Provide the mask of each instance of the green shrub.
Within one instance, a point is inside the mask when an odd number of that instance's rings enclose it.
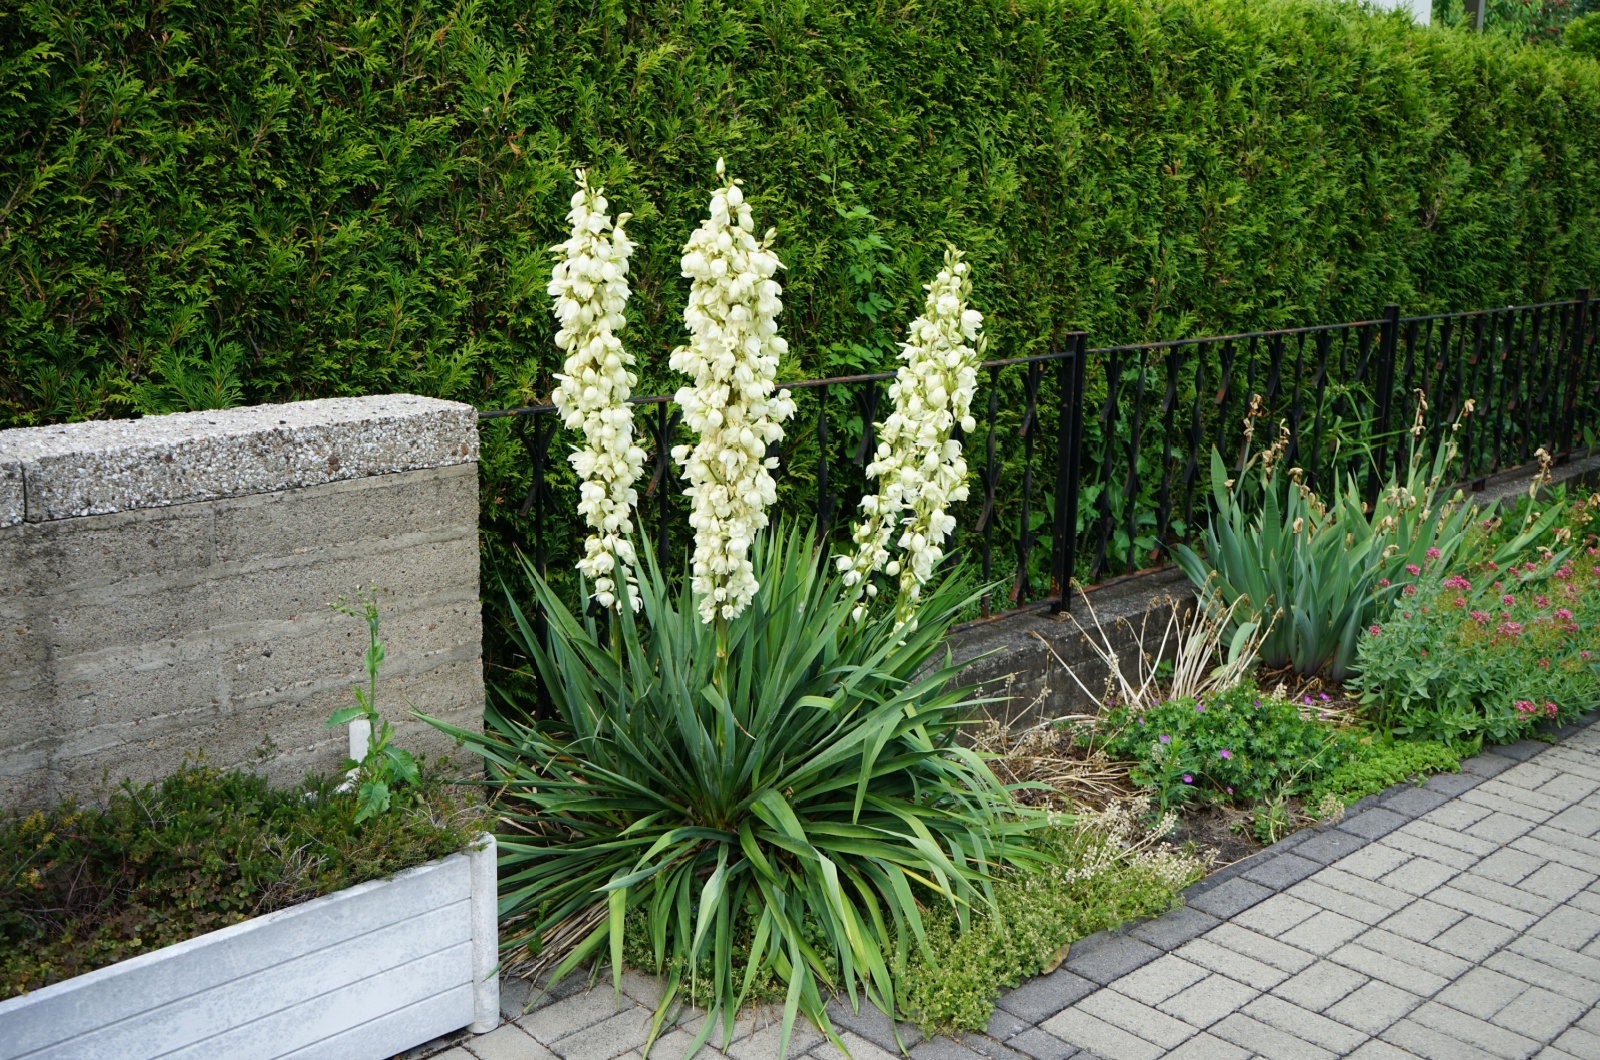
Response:
[[[1308,791],[1319,777],[1334,769],[1349,752],[1352,742],[1329,722],[1304,718],[1300,707],[1315,710],[1316,701],[1298,704],[1264,695],[1248,683],[1201,701],[1190,698],[1175,699],[1143,713],[1115,707],[1102,718],[1101,726],[1108,734],[1101,745],[1109,755],[1136,763],[1131,775],[1137,784],[1152,788],[1161,810],[1208,803],[1226,803],[1249,806]]]
[[[1591,538],[1566,556],[1503,570],[1491,563],[1469,567],[1465,573],[1425,580],[1414,595],[1402,597],[1360,640],[1356,681],[1376,722],[1400,736],[1449,742],[1483,740],[1503,742],[1525,737],[1539,722],[1574,719],[1600,704],[1600,567]]]
[[[0,823],[0,998],[9,997],[333,891],[391,874],[461,850],[486,827],[482,806],[453,797],[436,767],[427,772],[411,804],[358,824],[356,797],[335,790],[341,779],[308,778],[306,786],[273,790],[259,775],[218,769],[191,763],[158,783],[138,786],[125,782],[101,808],[67,804]]]
[[[1574,52],[1600,60],[1600,12],[1592,12],[1568,23],[1564,32],[1565,45]]]
[[[959,931],[953,917],[940,914],[929,919],[929,945],[934,961],[915,956],[903,979],[902,998],[907,1014],[929,1029],[981,1032],[986,1026],[1001,988],[1015,985],[1049,965],[1065,945],[1096,932],[1166,912],[1175,904],[1178,892],[1204,874],[1200,863],[1174,851],[1138,849],[1143,831],[1132,817],[1111,812],[1039,832],[1039,844],[1054,864],[1012,871],[997,882],[994,912],[980,911],[967,931]]]
[[[723,154],[780,235],[791,351],[784,378],[887,365],[945,241],[967,249],[996,355],[1034,354],[1069,325],[1104,343],[1366,317],[1389,299],[1421,312],[1562,297],[1600,275],[1600,69],[1571,53],[1422,29],[1349,3],[1213,0],[929,0],[925,3],[602,0],[356,2],[352,0],[179,0],[154,6],[121,0],[0,0],[0,427],[186,407],[408,389],[496,408],[547,399],[559,357],[544,287],[575,164],[587,163],[639,238],[627,340],[641,358],[641,393],[673,390],[665,354],[682,339],[679,248],[703,210],[713,160]],[[522,424],[486,424],[482,466],[485,526],[527,536],[532,522],[517,515],[532,473]],[[793,431],[781,493],[790,510],[812,500],[815,433]],[[555,453],[552,563],[567,561],[575,484]],[[1002,477],[995,554],[1008,556],[1021,476]],[[848,400],[829,405],[838,454],[858,443],[862,417]],[[1002,403],[1001,434],[1013,440],[1024,407],[1013,388]],[[805,393],[798,423],[815,423],[817,394]],[[1103,444],[1093,417],[1085,427],[1091,455]]]
[[[1381,742],[1368,738],[1353,746],[1348,757],[1315,783],[1306,801],[1312,806],[1321,808],[1331,796],[1348,805],[1403,781],[1436,773],[1459,771],[1459,755],[1446,744],[1426,740]]]
[[[651,969],[668,976],[657,1027],[693,974],[707,964],[712,981],[701,1044],[721,1018],[727,1029],[755,981],[765,975],[784,985],[783,1044],[799,1011],[836,1038],[823,1009],[834,992],[864,993],[885,1012],[896,1012],[895,975],[924,940],[923,907],[950,907],[963,925],[974,907],[990,905],[990,877],[1005,866],[1038,860],[1026,834],[1043,820],[1017,805],[979,757],[953,740],[970,703],[966,689],[948,687],[960,667],[934,660],[947,628],[968,599],[957,576],[941,578],[925,593],[916,625],[897,629],[892,614],[853,621],[854,596],[831,565],[818,563],[813,536],[779,529],[757,535],[751,550],[759,590],[738,618],[704,625],[687,587],[674,597],[653,561],[639,572],[642,613],[613,615],[603,641],[593,618],[578,620],[529,566],[527,580],[550,625],[548,639],[537,636],[508,588],[508,607],[519,623],[520,644],[553,699],[553,718],[526,722],[491,709],[483,734],[445,728],[484,756],[507,830],[501,854],[503,945],[513,961],[538,952],[549,932],[582,924],[556,978],[605,946],[617,975],[626,962],[628,913],[642,911]]]

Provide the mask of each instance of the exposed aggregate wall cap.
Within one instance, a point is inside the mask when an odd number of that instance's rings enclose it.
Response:
[[[367,476],[472,462],[478,458],[477,412],[469,405],[412,395],[328,399],[112,421],[98,421],[0,431],[0,526],[141,509],[283,490]]]

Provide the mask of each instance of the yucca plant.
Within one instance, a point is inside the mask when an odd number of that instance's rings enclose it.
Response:
[[[769,975],[786,988],[780,1056],[799,1012],[841,1045],[823,1010],[835,990],[896,1012],[895,972],[924,937],[921,907],[942,902],[961,917],[992,900],[989,885],[998,868],[1035,859],[1027,833],[1040,819],[1020,807],[977,755],[954,741],[955,732],[972,700],[951,682],[960,667],[933,659],[948,626],[973,596],[952,576],[930,585],[914,629],[895,631],[893,614],[854,621],[852,592],[815,556],[813,535],[777,529],[758,535],[752,551],[759,588],[746,611],[725,623],[704,624],[688,589],[673,593],[647,548],[639,572],[640,616],[623,607],[603,613],[607,638],[594,618],[578,618],[528,563],[521,572],[548,621],[548,637],[538,637],[514,590],[505,587],[518,641],[554,703],[553,719],[528,721],[491,707],[483,733],[448,729],[482,755],[499,794],[503,944],[512,962],[560,942],[570,948],[551,976],[557,979],[591,957],[604,958],[621,974],[625,925],[641,923],[666,990],[652,1026],[652,1043],[695,975],[710,976],[711,1012],[694,1041],[697,1050],[721,1017],[725,1038],[756,977]],[[735,954],[748,950],[741,976]]]

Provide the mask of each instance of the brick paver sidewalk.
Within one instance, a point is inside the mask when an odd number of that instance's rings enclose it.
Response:
[[[1153,921],[1076,943],[1062,968],[1003,996],[986,1034],[921,1041],[913,1028],[901,1028],[914,1060],[1102,1060],[1297,1058],[1600,1058],[1600,766],[1600,730],[1584,730],[1548,749],[1528,742],[1472,759],[1463,772],[1365,802],[1335,827],[1305,831],[1192,889],[1185,907]],[[443,1054],[444,1060],[611,1060],[635,1052],[645,1039],[655,984],[632,975],[620,1005],[609,987],[567,996]],[[893,1030],[875,1009],[856,1016],[835,1007],[854,1060],[892,1060]],[[769,1018],[743,1022],[727,1052],[737,1060],[776,1060],[777,1029]],[[841,1060],[809,1025],[797,1026],[790,1056]],[[656,1043],[652,1058],[679,1060],[691,1035],[680,1027]]]

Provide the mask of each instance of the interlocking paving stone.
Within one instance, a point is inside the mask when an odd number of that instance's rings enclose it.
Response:
[[[1377,980],[1371,980],[1328,1009],[1325,1014],[1341,1022],[1370,1034],[1378,1034],[1421,1004],[1423,999],[1405,990]]]
[[[1117,990],[1147,1005],[1157,1005],[1211,974],[1208,970],[1174,955],[1167,955],[1119,979],[1116,984]]]
[[[1272,894],[1270,889],[1259,884],[1236,877],[1225,881],[1216,887],[1208,889],[1187,900],[1188,905],[1214,916],[1226,919],[1244,911]]]
[[[1418,897],[1428,894],[1459,874],[1457,868],[1423,856],[1410,855],[1405,862],[1378,880],[1383,886],[1402,891],[1411,896]]]
[[[1220,974],[1214,974],[1161,1003],[1158,1007],[1163,1011],[1195,1027],[1204,1028],[1227,1016],[1258,996],[1259,992],[1253,988]]]
[[[1195,1028],[1113,989],[1104,989],[1086,998],[1076,1008],[1139,1037],[1169,1049],[1175,1047],[1193,1035]]]
[[[1162,951],[1132,936],[1107,935],[1100,939],[1092,937],[1073,944],[1063,968],[1074,974],[1103,985],[1160,957]]]
[[[1301,950],[1322,956],[1326,956],[1369,929],[1366,924],[1330,911],[1323,911],[1279,936],[1280,941]]]
[[[1067,1060],[1078,1052],[1077,1048],[1046,1032],[1037,1028],[1032,1028],[1008,1040],[1008,1045],[1036,1060]]]
[[[1276,997],[1264,996],[1257,999],[1243,1009],[1246,1014],[1283,1032],[1304,1039],[1340,1055],[1350,1052],[1366,1039],[1367,1035],[1338,1022]]]
[[[1284,892],[1269,898],[1232,918],[1230,922],[1270,937],[1276,937],[1318,914],[1318,907]]]
[[[1058,970],[1048,975],[1031,980],[1001,997],[998,1004],[1013,1013],[1036,1024],[1055,1014],[1093,991],[1097,987],[1095,983],[1066,971]]]
[[[1044,1024],[1042,1029],[1065,1041],[1090,1051],[1108,1060],[1155,1060],[1165,1054],[1165,1049],[1074,1007],[1053,1017]]]
[[[1322,868],[1322,864],[1318,861],[1302,857],[1294,853],[1284,853],[1269,858],[1242,874],[1244,879],[1275,889],[1280,889],[1290,884],[1306,878]]]
[[[1366,976],[1330,962],[1321,961],[1273,988],[1272,994],[1307,1010],[1320,1013],[1346,997],[1355,990],[1368,982]]]
[[[1136,927],[1129,932],[1132,936],[1163,950],[1171,950],[1217,926],[1221,922],[1217,918],[1193,908],[1184,906]]]
[[[1371,880],[1378,880],[1410,860],[1412,855],[1398,849],[1375,843],[1368,843],[1359,850],[1338,861],[1335,866],[1346,872]]]
[[[513,1023],[507,1023],[493,1031],[473,1038],[469,1043],[471,1054],[480,1060],[553,1060],[554,1054]]]
[[[1190,1039],[1180,1047],[1166,1054],[1166,1060],[1248,1060],[1251,1054],[1247,1050],[1206,1033],[1202,1033]]]
[[[1315,1057],[1541,1060],[1600,1057],[1600,733],[1581,728],[1545,757],[1534,758],[1546,745],[1530,741],[1465,761],[1461,774],[1436,777],[1423,787],[1399,785],[1357,804],[1340,824],[1304,831],[1188,889],[1185,906],[1165,916],[1077,942],[1063,967],[1003,995],[985,1032],[924,1040],[911,1024],[898,1027],[913,1060],[1240,1060]],[[608,987],[558,998],[521,1019],[443,1054],[458,1060],[636,1060],[660,984],[629,973],[620,1007]],[[871,1005],[852,1016],[835,1001],[828,1008],[855,1060],[894,1060],[896,1026]],[[731,1060],[778,1060],[775,1018],[744,1019],[728,1051]],[[803,1020],[788,1053],[798,1060],[844,1060]],[[665,1034],[652,1049],[652,1060],[681,1060],[699,1017]]]
[[[1380,806],[1370,808],[1346,817],[1336,828],[1341,831],[1358,835],[1368,839],[1375,839],[1387,834],[1402,826],[1409,818]]]
[[[1381,923],[1380,928],[1419,943],[1427,943],[1465,918],[1466,914],[1458,910],[1437,904],[1423,898],[1398,911]]]
[[[1337,1054],[1244,1014],[1235,1013],[1213,1026],[1212,1034],[1258,1054],[1270,1057],[1274,1060],[1332,1060]]]

